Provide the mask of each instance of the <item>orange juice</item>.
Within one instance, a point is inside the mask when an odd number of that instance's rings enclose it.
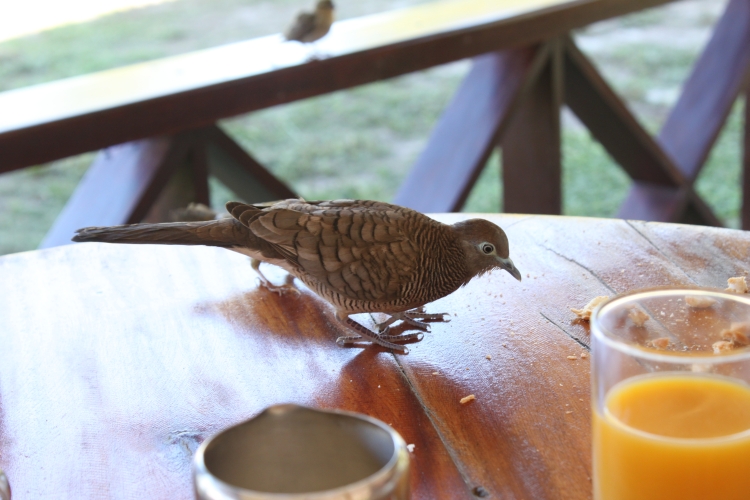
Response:
[[[750,500],[750,387],[726,378],[702,375],[680,374],[674,372],[643,376],[624,381],[612,388],[605,399],[604,414],[594,411],[593,435],[594,453],[594,499],[599,500]]]

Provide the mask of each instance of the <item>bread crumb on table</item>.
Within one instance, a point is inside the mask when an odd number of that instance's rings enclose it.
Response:
[[[568,355],[567,358],[569,360],[577,360],[578,358],[574,355]]]
[[[580,355],[581,358],[584,359],[588,358],[589,356],[590,355],[586,352],[582,352]]]
[[[596,307],[605,301],[609,299],[609,296],[597,296],[590,300],[589,303],[584,306],[583,309],[577,309],[571,308],[571,311],[577,315],[580,319],[589,321],[592,313]]]
[[[713,306],[717,301],[714,299],[708,297],[694,296],[686,296],[685,299],[686,304],[692,308],[701,309],[707,308]]]
[[[487,355],[484,357],[488,360],[491,360],[492,358],[492,356],[488,354],[489,355]]]
[[[460,399],[460,404],[466,404],[476,399],[475,395],[473,394],[471,394],[467,396]]]
[[[748,293],[748,287],[745,276],[740,276],[727,279],[728,287],[726,291],[730,292],[739,293]]]

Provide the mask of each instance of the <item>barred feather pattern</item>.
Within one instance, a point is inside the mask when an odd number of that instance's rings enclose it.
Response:
[[[305,202],[298,200],[286,200],[267,207],[230,203],[227,207],[231,214],[260,238],[272,245],[292,265],[288,270],[339,310],[349,313],[373,311],[384,312],[399,312],[423,305],[451,293],[470,280],[462,243],[451,227],[410,209],[376,201],[342,200],[319,202]]]

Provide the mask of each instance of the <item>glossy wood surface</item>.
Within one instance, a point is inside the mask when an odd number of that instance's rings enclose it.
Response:
[[[330,307],[306,290],[281,297],[260,288],[247,258],[218,248],[81,244],[0,257],[0,467],[8,473],[16,500],[47,498],[76,499],[191,498],[190,459],[198,444],[210,434],[255,415],[268,405],[285,402],[358,411],[384,420],[415,445],[411,477],[415,500],[476,498],[474,489],[481,486],[495,499],[574,500],[591,498],[590,467],[589,359],[579,357],[589,347],[588,325],[575,320],[569,308],[581,306],[593,297],[657,285],[696,284],[723,287],[728,277],[745,274],[750,266],[750,232],[668,224],[549,216],[483,215],[507,229],[513,259],[524,276],[521,284],[505,273],[495,272],[428,306],[428,312],[451,312],[450,322],[434,324],[422,342],[411,344],[409,355],[394,355],[378,347],[340,348],[333,341],[344,333]],[[447,223],[467,217],[466,213],[436,216]],[[282,272],[265,268],[272,281],[281,282]],[[461,406],[460,398],[474,393],[476,400]]]
[[[590,23],[672,1],[668,0],[448,0],[335,23],[329,35],[316,44],[316,50],[327,57],[311,61],[309,48],[275,35],[0,93],[0,173],[111,145],[210,125],[219,119],[279,104],[355,86],[506,48],[534,44]]]

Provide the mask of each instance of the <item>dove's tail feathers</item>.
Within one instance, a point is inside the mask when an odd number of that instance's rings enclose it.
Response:
[[[78,242],[98,242],[140,244],[195,245],[202,245],[224,247],[231,247],[243,243],[247,237],[245,228],[239,223],[232,219],[224,219],[215,221],[138,224],[104,227],[88,227],[77,230],[72,240]]]

